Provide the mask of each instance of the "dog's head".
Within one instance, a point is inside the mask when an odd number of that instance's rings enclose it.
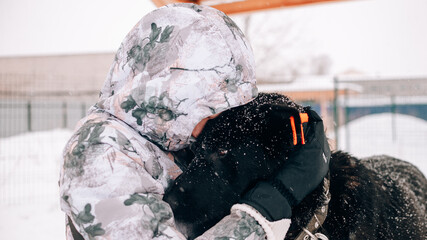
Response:
[[[283,114],[277,109],[285,110],[302,111],[301,107],[292,102],[286,96],[271,94],[266,95],[262,94],[256,99],[247,105],[234,108],[223,113],[216,118],[208,121],[204,129],[195,142],[190,147],[195,157],[186,170],[176,179],[174,184],[166,193],[164,199],[171,205],[177,222],[183,226],[177,226],[191,238],[202,233],[229,213],[231,206],[239,200],[240,196],[244,193],[259,180],[269,178],[285,161],[286,155],[295,148],[293,144],[289,115]]]

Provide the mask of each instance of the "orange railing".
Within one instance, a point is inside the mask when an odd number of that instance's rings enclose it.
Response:
[[[339,1],[344,1],[342,0],[233,0],[198,0],[151,0],[157,7],[172,3],[177,3],[184,2],[193,3],[201,5],[208,5],[212,7],[216,8],[222,11],[227,14],[241,13],[246,12],[263,10],[275,8],[297,6],[311,4],[328,2]]]

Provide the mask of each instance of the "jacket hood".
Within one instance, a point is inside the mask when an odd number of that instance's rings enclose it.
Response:
[[[108,76],[101,91],[100,98],[93,110],[107,112],[123,121],[156,144],[169,151],[178,150],[188,145],[192,139],[191,134],[196,124],[204,118],[227,109],[244,104],[252,100],[257,94],[253,53],[240,30],[232,20],[223,13],[213,8],[191,4],[173,4],[157,9],[143,17],[127,35],[118,50]]]

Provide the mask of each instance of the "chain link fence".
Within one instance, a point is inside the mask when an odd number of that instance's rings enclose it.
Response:
[[[94,103],[87,101],[79,101],[63,99],[50,99],[0,99],[0,120],[2,127],[0,133],[0,138],[8,137],[27,132],[44,131],[58,128],[71,129],[73,128],[78,120],[85,116],[87,109]]]
[[[59,164],[62,150],[76,123],[97,100],[98,90],[86,90],[80,82],[78,88],[63,85],[60,81],[71,82],[63,77],[30,75],[20,76],[0,75],[0,204],[16,205],[41,202],[47,199],[56,199],[58,195]],[[323,112],[328,116],[322,116],[330,122],[334,131],[329,126],[329,137],[335,140],[335,148],[347,151],[357,156],[364,156],[384,153],[402,158],[422,161],[425,165],[424,157],[427,153],[425,149],[427,142],[427,78],[334,78],[334,100],[325,103]],[[318,112],[322,112],[319,103],[310,103]],[[97,89],[101,86],[91,86],[90,89]]]
[[[86,88],[82,86],[75,88],[66,83],[60,84],[67,78],[59,76],[45,76],[26,74],[0,74],[0,81],[0,205],[18,205],[39,204],[45,202],[55,202],[59,195],[58,190],[58,184],[60,161],[63,148],[78,120],[85,116],[87,111],[96,101],[99,92],[90,90],[92,83],[87,83]]]
[[[427,142],[427,78],[418,77],[408,78],[348,78],[335,78],[334,82],[335,88],[334,106],[335,144],[337,149],[344,150],[361,157],[379,154],[387,154],[410,161],[417,161],[425,165],[424,157],[427,153],[425,146]]]

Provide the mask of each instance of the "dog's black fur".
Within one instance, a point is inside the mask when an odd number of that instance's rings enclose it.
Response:
[[[260,94],[258,98],[248,104],[232,109],[209,121],[191,149],[195,156],[180,158],[186,161],[193,159],[189,165],[181,162],[185,171],[175,180],[175,184],[165,193],[164,200],[171,205],[178,226],[190,239],[199,235],[211,227],[229,213],[231,206],[260,179],[265,179],[272,175],[285,161],[288,153],[295,150],[291,142],[291,127],[285,127],[289,132],[278,131],[277,124],[288,124],[287,119],[277,119],[270,109],[271,104],[282,104],[303,111],[304,109],[283,95],[275,94]],[[426,208],[427,180],[417,168],[406,162],[386,156],[357,159],[344,152],[334,152],[330,162],[330,188],[331,198],[327,217],[320,230],[331,239],[426,239]],[[322,194],[322,184],[293,209],[292,223],[286,239],[293,239],[312,217],[315,209],[322,204],[325,199]]]

